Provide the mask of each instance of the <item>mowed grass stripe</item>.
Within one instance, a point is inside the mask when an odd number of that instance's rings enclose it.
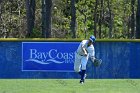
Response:
[[[85,84],[81,85],[80,83],[79,85],[79,79],[1,79],[0,82],[0,93],[140,93],[140,80],[138,79],[86,79]]]

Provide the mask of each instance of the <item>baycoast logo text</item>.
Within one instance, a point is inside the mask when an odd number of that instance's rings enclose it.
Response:
[[[29,52],[30,50],[29,55],[30,53],[29,59],[25,60],[27,61],[31,61],[35,62],[39,64],[45,64],[43,65],[47,64],[45,65],[53,63],[60,64],[64,63],[68,64],[69,63],[73,63],[74,61],[74,53],[72,52],[68,53],[64,53],[60,52],[56,49],[52,49],[48,51],[43,52],[39,51],[36,49],[30,49]],[[61,60],[63,61],[60,61]]]
[[[75,42],[23,42],[22,45],[22,70],[25,71],[59,71],[64,72],[69,71],[73,71],[73,67],[75,56],[75,52],[78,46],[78,42],[74,43]]]

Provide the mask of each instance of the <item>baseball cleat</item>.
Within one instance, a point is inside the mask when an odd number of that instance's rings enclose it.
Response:
[[[80,80],[80,84],[84,84],[84,81],[82,80]]]

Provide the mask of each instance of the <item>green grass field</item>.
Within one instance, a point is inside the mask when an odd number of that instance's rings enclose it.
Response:
[[[85,84],[79,84],[79,79],[44,79],[1,79],[0,82],[0,93],[140,93],[140,80],[136,79],[86,79],[86,80]]]

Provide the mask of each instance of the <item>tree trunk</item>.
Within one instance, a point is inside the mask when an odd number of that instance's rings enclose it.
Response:
[[[71,26],[72,38],[76,38],[76,13],[75,0],[71,0]]]
[[[46,38],[50,38],[51,36],[51,30],[52,26],[51,28],[52,22],[52,0],[42,0],[42,37]]]
[[[36,3],[35,0],[31,0],[31,15],[32,19],[31,23],[32,25],[32,29],[34,29],[35,21],[35,12],[36,8],[34,7],[36,7]]]
[[[45,0],[42,0],[42,27],[41,25],[42,29],[42,37],[46,38],[45,37],[45,24],[46,26],[45,22],[46,18],[45,20]]]
[[[124,0],[123,5],[123,33],[125,37],[128,37],[127,32],[127,25],[128,21],[127,23],[126,18],[127,18],[126,13],[127,8],[126,3],[127,3],[126,0]]]
[[[103,2],[105,1],[101,0],[100,9],[100,13],[99,26],[99,38],[101,38],[102,25],[103,15],[103,10],[104,12]]]
[[[35,7],[36,5],[35,0],[26,0],[26,9],[27,23],[27,37],[31,37],[34,27],[35,15]]]
[[[136,23],[136,38],[139,39],[140,39],[140,0],[138,0],[137,9],[136,20],[137,18]]]
[[[46,34],[46,38],[50,38],[51,36],[51,30],[52,26],[51,28],[52,22],[52,0],[46,0],[46,21],[45,19],[46,23],[46,29],[45,30]]]
[[[96,38],[97,30],[97,10],[98,4],[98,0],[96,0],[94,10],[94,35]]]
[[[1,17],[2,13],[2,0],[0,0],[0,24],[2,24],[1,21],[2,21]]]
[[[108,0],[108,4],[109,14],[110,21],[109,19],[109,38],[113,37],[112,36],[112,24],[113,26],[112,22],[113,24],[112,19],[112,15],[111,6],[111,2],[112,1]]]
[[[135,28],[135,12],[134,14],[135,10],[134,8],[135,2],[135,0],[131,0],[131,13],[132,11],[131,18],[131,38],[134,38]]]
[[[2,25],[2,17],[1,19],[2,11],[2,0],[0,0],[0,30],[1,30],[3,30]],[[3,36],[2,33],[3,35],[2,31],[0,33],[0,38]]]
[[[30,3],[29,2],[31,1],[27,0],[26,1],[26,11],[27,23],[27,37],[29,37],[30,36],[32,31],[31,30],[30,17]]]

